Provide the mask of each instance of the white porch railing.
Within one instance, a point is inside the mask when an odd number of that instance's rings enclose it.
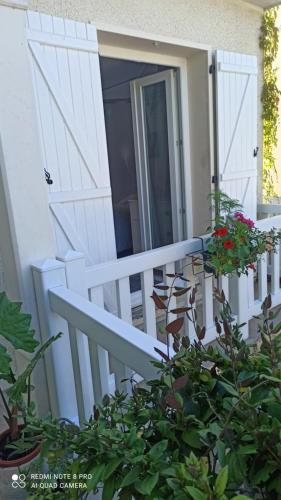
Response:
[[[150,364],[150,359],[158,360],[162,357],[155,352],[154,346],[165,351],[165,345],[158,340],[162,338],[157,324],[164,321],[157,316],[154,303],[150,297],[155,283],[155,276],[161,276],[166,284],[170,284],[172,279],[165,275],[181,270],[186,278],[198,280],[198,276],[192,274],[189,254],[202,251],[202,242],[198,239],[192,239],[180,243],[117,260],[89,267],[85,266],[83,255],[73,251],[58,260],[46,261],[41,265],[34,266],[33,271],[42,334],[44,338],[61,331],[65,332],[63,338],[59,340],[47,357],[46,361],[52,408],[55,414],[81,420],[91,414],[93,403],[99,402],[103,394],[113,391],[115,387],[121,390],[130,390],[130,384],[124,384],[120,380],[132,375],[132,371],[146,379],[156,376],[158,370]],[[223,278],[219,284],[230,297],[234,313],[241,323],[246,323],[243,330],[244,337],[249,337],[249,324],[252,316],[260,313],[260,306],[266,295],[271,292],[273,305],[281,304],[280,273],[280,248],[273,254],[267,262],[268,255],[264,255],[258,266],[257,272],[238,278]],[[205,343],[212,341],[216,336],[214,324],[215,309],[213,301],[213,278],[200,279],[200,291],[197,305],[201,310],[202,322],[206,327]],[[133,326],[134,303],[130,287],[130,276],[140,275],[139,285],[140,289],[139,296],[143,317],[143,332]],[[273,227],[281,228],[281,215],[260,221],[256,225],[265,231]],[[112,295],[115,314],[104,310],[104,300],[105,290]],[[193,338],[194,333],[188,321],[185,327],[185,333]],[[171,308],[176,306],[174,296]]]

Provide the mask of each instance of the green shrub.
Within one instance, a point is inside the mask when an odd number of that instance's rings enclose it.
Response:
[[[167,325],[167,330],[173,334],[175,354],[171,356],[162,352],[163,361],[154,363],[159,369],[159,379],[150,381],[145,389],[132,382],[132,397],[117,393],[113,397],[105,396],[99,408],[95,408],[93,418],[80,430],[51,420],[36,424],[40,428],[45,441],[43,455],[49,462],[50,470],[68,471],[72,474],[88,474],[93,475],[79,492],[65,490],[44,492],[30,489],[31,498],[86,498],[88,492],[94,492],[103,487],[103,500],[111,500],[115,493],[121,499],[186,500],[261,499],[280,499],[281,483],[281,325],[277,321],[277,312],[271,311],[271,297],[267,297],[262,306],[262,317],[259,328],[260,346],[252,350],[242,338],[240,331],[241,325],[234,324],[229,305],[222,292],[216,290],[215,295],[221,306],[220,318],[216,318],[217,340],[216,345],[205,347],[202,342],[206,330],[198,325],[195,307],[195,291],[190,294],[188,306],[180,312],[189,316],[197,333],[197,340],[190,346],[187,338],[179,333],[183,321],[177,320]]]

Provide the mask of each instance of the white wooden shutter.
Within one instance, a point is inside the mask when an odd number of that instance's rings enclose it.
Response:
[[[257,208],[257,160],[255,150],[257,146],[257,57],[223,51],[217,51],[216,58],[217,126],[217,146],[218,178],[219,188],[230,196],[237,199],[243,204],[245,213],[255,221]]]
[[[116,258],[116,252],[110,183],[104,118],[96,28],[91,25],[28,11],[27,16],[27,38],[31,56],[35,93],[36,97],[44,163],[45,168],[50,174],[53,184],[49,186],[49,201],[53,219],[58,253],[64,253],[70,248],[84,253],[88,265]]]

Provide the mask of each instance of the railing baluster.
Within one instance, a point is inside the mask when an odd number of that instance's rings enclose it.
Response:
[[[132,322],[131,296],[130,290],[130,286],[129,277],[125,277],[117,281],[117,292],[118,310],[118,314],[120,318],[127,322],[131,324]]]
[[[207,330],[212,327],[213,327],[214,323],[213,302],[213,280],[212,275],[208,275],[204,276],[203,274],[202,283],[202,291],[203,313],[203,325],[205,325],[206,329]]]
[[[141,272],[142,294],[143,311],[144,323],[144,328],[147,333],[157,339],[156,317],[155,310],[155,306],[153,300],[151,299],[151,295],[153,291],[154,281],[153,274],[153,270],[152,269],[144,271],[142,274]]]
[[[117,294],[118,312],[118,316],[123,320],[132,325],[132,314],[131,297],[129,276],[121,279],[117,280]],[[129,379],[133,376],[133,371],[124,365],[118,360],[111,355],[111,367],[115,375],[115,381],[116,387],[120,392],[124,392],[131,393],[131,385],[129,381],[121,382],[122,379]]]
[[[220,276],[219,279],[219,287],[220,291],[223,291],[226,299],[228,302],[229,298],[229,277],[227,276]]]
[[[192,291],[193,286],[195,285],[195,280],[193,275],[192,277],[192,272],[191,259],[190,257],[186,257],[182,262],[183,269],[184,275],[185,278],[191,280],[187,284],[186,283],[187,287],[191,287],[191,289],[185,296],[186,305],[189,306],[189,298]],[[185,322],[184,326],[185,330],[185,335],[189,337],[191,344],[196,338],[196,333],[192,322],[187,319],[189,318],[185,317]]]
[[[258,263],[258,284],[259,296],[259,300],[263,301],[267,295],[267,255],[265,252],[262,257],[260,261]]]
[[[107,356],[107,352],[99,346],[91,339],[89,339],[89,349],[91,368],[92,379],[94,391],[94,400],[96,405],[100,403],[104,395],[109,393],[108,378],[108,373],[107,366],[108,356],[104,357],[104,352]]]
[[[110,378],[109,357],[108,353],[101,347],[95,344],[91,340],[90,350],[91,364],[91,368],[92,372],[95,376],[95,379],[93,381],[95,396],[95,401],[100,400],[103,395],[110,393],[114,390],[110,383]],[[102,308],[104,308],[104,294],[103,285],[98,287],[92,288],[90,290],[90,301]],[[96,373],[95,366],[92,365],[96,362],[99,367],[99,374]]]
[[[276,251],[271,253],[271,270],[272,268],[271,277],[271,293],[274,294],[278,293],[280,290],[280,249],[279,244],[276,249]]]
[[[249,307],[253,306],[255,301],[254,292],[254,271],[251,269],[249,269],[248,272],[248,295]]]
[[[77,341],[77,331],[75,327],[68,323],[69,336],[70,340],[71,356],[74,375],[74,380],[75,384],[77,405],[78,409],[78,414],[80,426],[84,422],[86,418],[84,405],[83,390],[82,380],[81,375],[80,368],[79,351]]]
[[[175,263],[168,263],[164,268],[165,274],[164,281],[166,285],[171,286],[174,281],[174,278],[172,277],[167,276],[167,274],[175,274]],[[176,297],[172,295],[171,296],[169,303],[169,310],[176,309],[177,305]],[[177,316],[172,313],[168,313],[168,318],[167,316],[168,323],[176,319]],[[173,337],[169,334],[169,344],[172,345],[173,341]],[[170,290],[168,290],[168,293],[170,293]]]

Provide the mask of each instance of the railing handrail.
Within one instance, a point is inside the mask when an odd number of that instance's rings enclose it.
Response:
[[[280,229],[281,227],[281,209],[280,211],[280,215],[277,215],[272,217],[259,220],[256,224],[257,228],[264,231],[268,231],[273,228]]]
[[[49,290],[49,297],[51,309],[65,319],[70,324],[81,331],[97,344],[113,354],[123,364],[128,366],[147,380],[156,378],[159,370],[151,364],[151,360],[161,361],[161,356],[155,351],[155,347],[163,351],[163,344],[156,339],[151,337],[110,313],[63,286],[59,286]],[[131,360],[132,366],[129,365]]]
[[[204,242],[211,234],[206,234],[199,238],[193,238],[159,248],[118,259],[86,267],[86,280],[88,288],[95,287],[146,271],[147,270],[186,258],[187,254],[191,254],[202,250],[202,244],[201,237]],[[281,228],[281,214],[277,216],[257,221],[256,226],[262,230],[270,230],[272,227]]]
[[[189,253],[199,252],[202,248],[202,243],[201,238],[204,240],[211,235],[205,235],[201,237],[194,238],[155,249],[143,252],[137,254],[91,266],[87,266],[86,271],[86,279],[88,288],[95,287],[130,276],[173,262],[186,258]]]

